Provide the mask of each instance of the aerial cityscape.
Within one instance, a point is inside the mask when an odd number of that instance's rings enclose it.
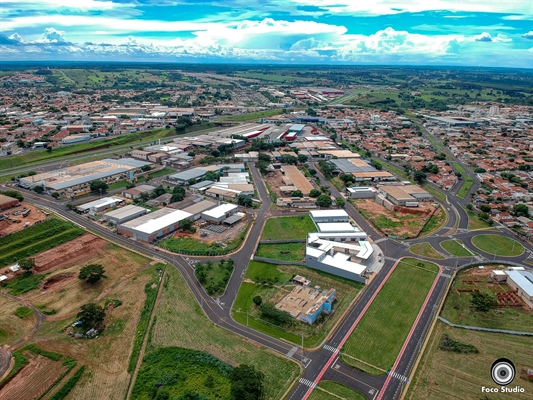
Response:
[[[533,390],[533,16],[530,2],[388,1],[304,1],[103,0],[5,0],[0,7],[0,389],[1,400],[65,399],[254,400],[532,399]]]

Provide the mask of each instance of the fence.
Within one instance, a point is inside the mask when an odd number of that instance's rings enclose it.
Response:
[[[259,244],[276,244],[295,243],[306,243],[306,239],[287,239],[283,240],[263,240],[259,241]]]
[[[271,264],[282,265],[289,265],[306,266],[306,264],[302,262],[295,262],[291,261],[279,260],[268,258],[263,257],[253,256],[253,260],[267,263]]]
[[[455,328],[460,328],[470,330],[482,331],[495,333],[499,333],[516,335],[529,336],[533,336],[533,332],[526,332],[506,330],[499,329],[495,329],[479,327],[471,326],[459,325],[452,323],[440,316],[438,316],[438,319],[446,324]]]

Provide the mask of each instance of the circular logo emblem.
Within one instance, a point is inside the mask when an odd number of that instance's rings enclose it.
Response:
[[[491,375],[492,379],[495,383],[499,385],[504,386],[508,385],[514,380],[516,371],[513,363],[508,359],[504,358],[500,358],[495,361],[492,365],[491,370]]]

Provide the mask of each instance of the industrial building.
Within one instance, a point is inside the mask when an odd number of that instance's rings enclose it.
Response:
[[[150,194],[157,188],[155,186],[143,184],[132,188],[123,190],[122,192],[122,196],[129,199],[136,199],[141,198],[142,194],[145,193],[149,195]]]
[[[293,318],[308,324],[312,325],[322,312],[330,314],[332,310],[332,305],[336,297],[336,289],[322,290],[319,288],[312,288],[307,285],[298,285],[275,306],[278,310],[288,313]]]
[[[344,174],[350,174],[354,177],[356,181],[393,181],[397,179],[393,175],[386,171],[379,171],[375,168],[363,160],[358,158],[349,158],[347,159],[333,159],[329,161],[336,165],[337,172]]]
[[[507,283],[528,306],[533,310],[533,274],[529,271],[522,267],[514,267],[504,271],[507,276]]]
[[[375,198],[377,192],[375,188],[371,187],[347,187],[346,191],[350,198],[359,199],[367,198],[371,198],[371,199]]]
[[[57,192],[61,195],[69,195],[66,197],[72,197],[90,192],[90,182],[100,180],[110,184],[117,181],[127,179],[133,179],[135,173],[141,173],[143,166],[151,165],[151,163],[129,158],[122,158],[120,159],[107,159],[85,163],[22,178],[18,180],[19,185],[28,189],[32,189],[36,186],[42,185],[48,193]]]
[[[216,207],[201,213],[201,217],[205,220],[212,223],[222,223],[226,219],[238,212],[238,206],[233,204],[223,203]]]
[[[122,207],[104,214],[103,217],[105,220],[114,225],[118,225],[136,218],[146,214],[149,210],[145,208],[139,206],[133,205],[128,205],[123,207]]]
[[[0,195],[0,210],[6,210],[10,208],[15,207],[19,205],[19,203],[18,199],[14,198],[1,194]]]
[[[284,183],[287,187],[291,186],[295,188],[292,190],[300,190],[304,196],[309,195],[310,191],[314,189],[313,185],[309,181],[305,176],[296,166],[292,165],[283,165],[282,170],[284,174],[282,178]]]
[[[64,145],[67,144],[79,143],[80,142],[88,141],[92,138],[90,134],[84,134],[82,135],[71,135],[64,138],[63,138],[61,143]]]
[[[105,197],[100,199],[98,199],[75,207],[80,212],[84,213],[91,212],[98,213],[106,209],[114,207],[120,204],[124,203],[124,199],[120,197]]]
[[[191,214],[191,215],[190,219],[194,221],[195,221],[201,218],[203,212],[210,210],[218,206],[217,205],[216,203],[208,200],[203,200],[201,201],[196,203],[188,207],[182,209],[184,211]]]
[[[427,202],[433,200],[433,196],[427,192],[427,191],[416,185],[390,185],[392,186],[385,185],[381,186],[378,186],[378,193],[395,205],[400,206],[418,206],[418,202]]]
[[[349,217],[345,210],[340,209],[335,210],[315,210],[308,212],[311,218],[315,224],[320,223],[343,222],[349,222]]]
[[[183,185],[187,184],[191,180],[196,180],[201,179],[204,177],[208,170],[201,168],[193,168],[171,175],[168,176],[169,181],[176,183],[178,185]]]
[[[152,243],[161,237],[171,233],[180,228],[180,222],[193,216],[189,213],[181,210],[177,210],[170,208],[163,208],[156,211],[118,225],[117,230],[118,233],[132,238],[139,241],[147,243]]]

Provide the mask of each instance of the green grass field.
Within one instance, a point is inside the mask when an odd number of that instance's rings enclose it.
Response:
[[[463,180],[463,184],[457,193],[457,197],[464,199],[468,193],[474,182],[472,178],[466,174],[466,172],[464,168],[457,162],[452,161],[451,163],[456,170],[457,171],[461,173]]]
[[[512,360],[519,376],[521,370],[531,367],[531,350],[533,346],[533,337],[525,337],[452,328],[438,321],[431,335],[416,372],[405,397],[408,400],[474,399],[508,400],[513,399],[523,400],[530,399],[533,392],[533,382],[521,379],[517,376],[509,387],[519,386],[525,389],[525,393],[491,393],[485,396],[481,393],[481,387],[496,387],[490,376],[490,365],[497,359],[503,356]],[[437,349],[442,334],[447,334],[452,338],[466,344],[472,344],[480,350],[478,354],[464,354],[445,351]]]
[[[314,390],[311,394],[308,399],[311,400],[335,400],[339,398],[349,400],[364,400],[367,398],[365,396],[354,390],[336,382],[332,381],[320,381],[318,386],[319,388]]]
[[[148,175],[150,179],[158,178],[159,177],[169,175],[175,172],[176,172],[176,170],[171,168],[166,167],[159,171],[155,172],[150,172]]]
[[[208,294],[214,297],[222,295],[225,291],[228,282],[234,269],[234,265],[232,261],[231,263],[222,260],[218,263],[207,262],[205,263],[196,263],[195,272],[196,276]],[[205,279],[201,280],[199,272],[201,268],[205,273]]]
[[[174,346],[207,352],[220,360],[233,366],[240,364],[246,364],[253,365],[265,374],[265,387],[266,393],[265,400],[278,400],[300,373],[297,364],[274,354],[265,348],[256,345],[237,335],[215,325],[206,318],[180,273],[173,269],[168,269],[166,275],[162,292],[155,309],[155,322],[150,332],[147,353],[154,351],[161,348]]]
[[[495,254],[496,256],[511,257],[521,255],[524,251],[524,247],[518,242],[512,239],[502,236],[491,234],[483,234],[472,237],[472,242],[475,247],[490,254]]]
[[[500,285],[487,283],[487,276],[473,275],[479,269],[475,268],[460,271],[457,275],[447,296],[441,315],[446,319],[453,323],[463,325],[477,326],[486,328],[514,330],[520,331],[533,332],[533,327],[532,322],[533,316],[533,312],[520,307],[500,307],[490,310],[486,313],[478,312],[470,306],[471,298],[471,293],[456,291],[463,289],[469,290],[476,289],[486,293],[498,293],[506,291],[510,291],[510,287],[504,283]],[[462,281],[478,281],[474,284],[470,284]]]
[[[386,370],[392,367],[401,348],[408,335],[424,301],[435,279],[438,268],[435,264],[412,258],[406,258],[401,261],[386,282],[344,345],[342,358],[344,362],[355,367],[373,374],[380,374],[379,369]],[[350,357],[356,358],[379,368],[375,369]]]
[[[460,240],[455,240],[447,240],[440,242],[440,246],[446,251],[451,254],[460,257],[472,257],[478,254],[464,247],[463,246],[463,242]]]
[[[421,231],[421,235],[426,235],[430,234],[439,230],[444,226],[447,221],[447,215],[445,209],[441,206],[440,210],[430,217],[428,221],[424,227]]]
[[[317,347],[322,340],[359,292],[363,286],[358,283],[305,267],[293,266],[275,265],[255,261],[251,261],[243,278],[251,280],[242,283],[232,309],[233,316],[236,321],[276,338],[281,338],[296,344],[301,344],[302,334],[304,335],[304,346],[309,347]],[[276,286],[289,282],[292,277],[298,274],[304,276],[312,281],[312,286],[318,285],[323,288],[335,288],[337,292],[337,299],[334,304],[335,313],[328,318],[323,324],[316,322],[312,326],[295,321],[291,327],[278,327],[262,319],[259,310],[252,300],[256,296],[260,296],[265,303],[274,297],[279,301],[284,293],[288,293],[294,287],[290,285],[281,290]]]
[[[279,217],[267,219],[261,237],[262,240],[302,239],[306,239],[308,233],[316,231],[316,228],[309,215],[300,215],[302,216]]]
[[[260,118],[270,117],[276,115],[282,114],[284,110],[267,110],[269,111],[264,111],[252,113],[238,115],[225,117],[219,119],[219,121],[227,121],[244,122],[249,121],[256,120]]]
[[[409,251],[417,255],[419,255],[427,258],[431,258],[439,260],[442,260],[446,258],[441,254],[429,243],[425,242],[426,243],[420,243],[414,244],[410,246]]]
[[[479,219],[476,214],[471,211],[467,210],[466,211],[469,219],[468,224],[468,229],[471,230],[485,229],[496,230],[488,222]]]
[[[259,257],[271,258],[271,259],[288,261],[299,262],[303,261],[305,258],[305,243],[287,243],[283,244],[259,244],[256,254]]]
[[[84,233],[82,229],[70,223],[58,218],[51,218],[41,223],[32,226],[15,233],[0,238],[0,247],[2,251],[0,255],[0,267],[4,267],[41,252],[76,238]]]

